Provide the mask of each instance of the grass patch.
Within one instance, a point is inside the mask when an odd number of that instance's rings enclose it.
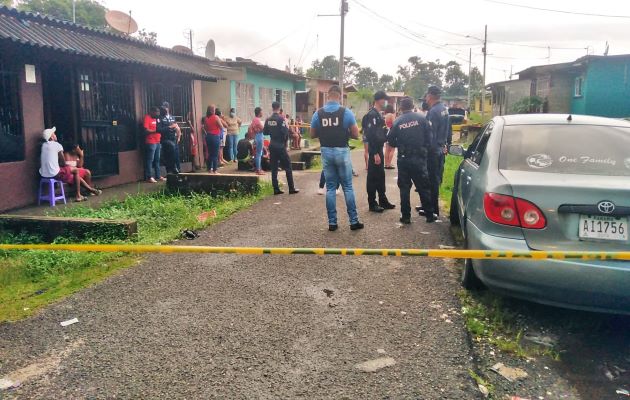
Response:
[[[358,150],[363,151],[364,149],[364,145],[362,139],[350,139],[349,142],[349,147],[354,151]]]
[[[541,356],[546,356],[558,361],[560,356],[557,350],[550,348],[533,344],[523,345],[523,328],[519,328],[518,314],[510,311],[503,303],[504,298],[487,291],[475,293],[463,290],[459,294],[462,307],[462,312],[465,318],[465,324],[474,341],[481,342],[487,342],[503,352],[522,358],[531,358]]]
[[[0,322],[17,320],[30,315],[39,308],[102,280],[117,271],[135,264],[139,257],[115,253],[77,253],[58,251],[2,251],[0,257]],[[182,229],[200,229],[221,221],[240,210],[248,207],[272,193],[271,185],[264,182],[258,194],[248,195],[232,193],[217,197],[200,194],[182,196],[163,193],[143,194],[129,197],[122,201],[108,202],[97,208],[84,206],[68,208],[53,214],[57,216],[110,219],[135,219],[138,223],[138,236],[134,241],[141,244],[157,244],[169,242],[179,237]],[[14,235],[0,232],[0,243],[40,243],[41,237],[27,235]],[[201,212],[216,210],[217,216],[202,223],[196,219]],[[99,243],[126,243],[108,239],[98,234]],[[69,237],[61,237],[55,243],[78,242]],[[94,243],[94,241],[82,241],[79,243]]]
[[[462,158],[454,156],[447,155],[445,160],[443,180],[440,190],[440,199],[443,203],[443,208],[446,212],[446,214],[450,213],[451,197],[452,197],[454,182],[454,178],[459,168]]]
[[[495,393],[495,388],[493,384],[486,380],[481,376],[471,369],[469,369],[469,374],[472,379],[476,382],[478,386],[484,386],[487,390],[488,388],[489,396],[491,396]]]
[[[315,171],[320,171],[323,169],[323,165],[322,161],[321,156],[313,156],[311,163],[310,170]]]

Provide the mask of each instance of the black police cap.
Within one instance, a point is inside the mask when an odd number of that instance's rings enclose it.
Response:
[[[427,90],[427,94],[429,94],[435,96],[439,96],[443,93],[442,92],[441,88],[435,85],[431,85]]]
[[[374,95],[374,99],[375,101],[384,100],[388,100],[389,98],[384,90],[378,90]]]

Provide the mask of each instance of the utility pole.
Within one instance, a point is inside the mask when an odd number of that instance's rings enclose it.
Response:
[[[341,105],[345,104],[344,103],[344,86],[345,64],[344,60],[345,56],[344,54],[345,48],[345,16],[348,11],[348,5],[347,0],[341,0],[340,17],[341,17],[340,40],[340,47],[339,70],[339,80],[341,91]]]
[[[481,108],[480,106],[482,123],[485,118],[485,108],[486,86],[486,79],[487,45],[487,25],[485,25],[484,43],[483,48],[483,54],[484,58],[483,63],[483,85],[481,93]]]
[[[552,63],[551,62],[551,48],[552,47],[548,46],[548,55],[547,60],[548,58],[548,64]]]
[[[72,11],[73,23],[76,23],[76,0],[73,0],[72,3]]]
[[[189,31],[189,38],[190,44],[190,48],[194,55],[193,44],[193,32],[191,28]]]
[[[467,105],[469,109],[471,106],[471,93],[472,79],[471,75],[472,71],[472,48],[470,48],[469,51],[469,65],[468,74],[469,78],[468,81],[468,98]]]

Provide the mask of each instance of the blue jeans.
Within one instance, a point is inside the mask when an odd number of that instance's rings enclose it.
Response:
[[[219,153],[221,140],[219,135],[206,134],[206,141],[208,149],[209,156],[208,165],[208,171],[217,171],[219,167]]]
[[[228,134],[227,139],[228,152],[230,161],[234,161],[237,160],[237,151],[238,135]]]
[[[341,185],[345,198],[347,211],[351,225],[359,222],[352,179],[352,165],[350,157],[350,150],[346,147],[322,147],[321,150],[327,190],[326,199],[326,203],[329,225],[337,225],[336,194],[337,188]]]
[[[262,169],[262,159],[264,140],[264,136],[262,132],[255,134],[255,145],[256,149],[255,158],[255,167],[257,171],[263,170]]]
[[[159,180],[161,176],[160,169],[160,165],[161,143],[155,144],[145,144],[145,180],[149,180],[152,176],[152,172],[154,172],[154,177]]]

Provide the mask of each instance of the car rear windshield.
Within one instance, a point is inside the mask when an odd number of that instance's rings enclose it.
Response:
[[[505,127],[502,139],[499,165],[500,169],[547,173],[618,176],[630,176],[630,128],[589,125],[517,125]]]

